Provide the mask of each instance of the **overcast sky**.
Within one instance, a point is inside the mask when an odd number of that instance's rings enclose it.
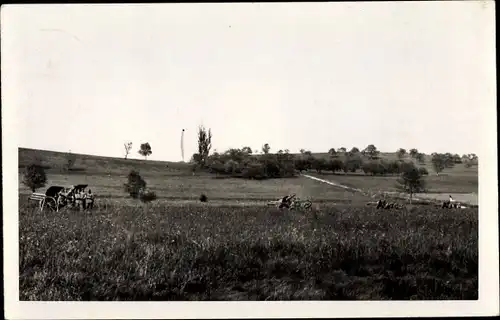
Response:
[[[133,157],[141,158],[136,152],[141,142],[150,142],[153,153],[151,159],[176,161],[181,159],[180,146],[181,129],[185,128],[185,160],[196,151],[196,126],[203,124],[213,130],[213,148],[222,151],[230,147],[248,146],[259,150],[264,143],[269,143],[273,151],[284,148],[296,153],[302,148],[316,152],[326,152],[330,147],[363,148],[373,143],[382,151],[395,151],[398,147],[416,148],[424,152],[476,153],[481,139],[481,110],[495,107],[493,2],[368,3],[192,4],[122,5],[31,5],[2,7],[2,41],[3,105],[17,113],[18,145],[24,147],[122,157],[124,141],[133,141]]]

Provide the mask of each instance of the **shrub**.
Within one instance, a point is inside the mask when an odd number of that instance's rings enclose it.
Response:
[[[147,203],[153,201],[157,199],[156,193],[152,191],[148,190],[141,189],[140,193],[139,194],[139,198],[142,202]]]
[[[41,165],[33,163],[27,166],[25,170],[23,180],[23,184],[27,186],[33,193],[37,189],[42,187],[46,185],[47,179],[46,174],[44,169]]]
[[[207,196],[205,194],[201,194],[200,198],[198,199],[202,202],[207,202],[208,200]]]
[[[129,194],[132,198],[137,199],[141,193],[142,190],[146,188],[146,183],[142,177],[140,176],[139,172],[133,170],[129,173],[128,177],[128,181],[124,186],[125,192],[129,193]]]

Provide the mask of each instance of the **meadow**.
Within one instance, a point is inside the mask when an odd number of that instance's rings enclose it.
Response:
[[[97,196],[97,209],[86,212],[63,210],[59,212],[38,211],[36,205],[27,201],[30,191],[19,184],[19,242],[20,300],[42,301],[53,300],[334,300],[478,299],[478,209],[444,210],[431,205],[409,205],[403,210],[378,210],[364,204],[372,200],[361,195],[302,177],[257,181],[232,178],[220,179],[201,173],[193,176],[183,164],[84,156],[78,155],[77,170],[65,173],[61,169],[65,154],[20,149],[19,158],[20,168],[39,156],[47,169],[49,185],[87,183]],[[122,186],[130,169],[138,170],[158,196],[158,200],[147,205],[127,198]],[[312,212],[288,211],[266,206],[266,202],[290,193],[311,199],[315,205]],[[206,204],[198,201],[200,193],[205,193],[209,200]]]

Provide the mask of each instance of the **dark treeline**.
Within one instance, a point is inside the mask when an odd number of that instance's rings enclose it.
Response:
[[[230,149],[223,153],[219,153],[215,152],[208,157],[203,168],[212,173],[223,176],[228,176],[252,179],[264,179],[294,177],[300,172],[312,170],[321,173],[325,172],[340,173],[363,173],[369,175],[397,175],[410,168],[417,167],[413,161],[395,160],[391,161],[375,157],[368,157],[360,153],[356,154],[347,153],[343,155],[337,155],[328,157],[314,156],[310,153],[306,152],[299,155],[295,155],[285,151],[281,151],[274,153],[252,154],[251,148],[244,148],[242,149]],[[423,167],[418,168],[424,175],[428,174],[427,170]]]

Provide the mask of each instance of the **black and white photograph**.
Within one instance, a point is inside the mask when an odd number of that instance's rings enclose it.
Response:
[[[5,306],[8,318],[98,318],[309,317],[499,315],[498,206],[495,19],[493,1],[386,2],[85,4],[10,4],[1,7],[2,138]]]

